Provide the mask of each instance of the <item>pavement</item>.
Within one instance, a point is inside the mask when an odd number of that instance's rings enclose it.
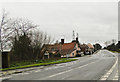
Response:
[[[119,69],[118,62],[119,62],[118,57],[119,57],[118,54],[110,52],[111,51],[104,50],[100,50],[98,53],[91,55],[80,57],[76,58],[79,59],[76,61],[65,63],[58,64],[47,66],[34,67],[34,68],[21,69],[17,70],[18,72],[19,73],[15,73],[16,69],[12,74],[9,74],[9,73],[3,76],[1,80],[3,80],[2,79],[6,81],[13,80],[118,80],[118,67]],[[22,72],[19,72],[20,71]]]

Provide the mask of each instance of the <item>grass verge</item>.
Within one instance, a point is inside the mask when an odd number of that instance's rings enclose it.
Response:
[[[111,51],[111,52],[116,53],[120,53],[120,52],[115,51]],[[110,51],[110,50],[109,49],[109,51]]]
[[[0,69],[2,71],[10,70],[19,69],[33,67],[42,66],[55,64],[64,63],[74,61],[78,59],[71,59],[67,58],[69,59],[65,58],[67,59],[61,59],[57,61],[58,60],[55,61],[43,63],[32,64],[28,65],[21,66],[13,67],[8,68]]]

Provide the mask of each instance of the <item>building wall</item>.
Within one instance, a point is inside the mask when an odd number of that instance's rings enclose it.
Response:
[[[74,51],[69,54],[67,54],[63,56],[60,57],[74,57],[78,54],[77,53],[76,51],[81,49],[80,48],[79,49],[78,44],[76,44],[75,49]]]
[[[75,57],[77,54],[76,50],[77,52],[77,50],[81,50],[78,46],[78,44],[76,44],[75,48],[76,48],[70,55],[71,57]],[[73,54],[74,52],[74,56]]]
[[[78,46],[78,44],[76,44],[76,46],[77,50],[81,50]]]
[[[75,57],[77,54],[75,49],[70,55],[70,57]],[[73,54],[74,54],[74,55],[73,56]]]

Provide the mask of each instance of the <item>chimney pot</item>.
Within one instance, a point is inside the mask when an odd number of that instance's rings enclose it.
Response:
[[[76,39],[76,42],[78,42],[78,36]]]
[[[64,44],[64,39],[61,39],[61,44]]]

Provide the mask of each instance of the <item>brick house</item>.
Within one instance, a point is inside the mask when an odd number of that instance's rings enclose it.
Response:
[[[92,44],[88,43],[87,46],[89,47],[88,52],[89,50],[89,54],[93,54],[94,52],[94,46]]]
[[[45,53],[48,52],[46,53],[51,53],[55,55],[59,55],[58,54],[62,57],[75,57],[78,53],[79,55],[80,50],[81,50],[78,45],[78,39],[76,38],[77,39],[69,43],[64,43],[64,39],[61,39],[61,42],[57,44],[52,44],[54,45],[49,44],[42,46],[45,48],[43,48]]]

